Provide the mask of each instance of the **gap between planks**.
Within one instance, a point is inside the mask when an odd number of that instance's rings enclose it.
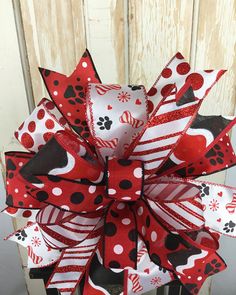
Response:
[[[35,105],[33,95],[33,91],[30,73],[30,68],[27,53],[26,43],[24,31],[23,26],[20,3],[19,0],[12,0],[13,9],[15,21],[19,50],[20,56],[23,75],[25,85],[25,89],[27,98],[29,112],[31,113],[35,107]]]

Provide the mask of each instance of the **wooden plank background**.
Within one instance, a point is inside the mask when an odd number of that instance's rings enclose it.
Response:
[[[17,31],[21,50],[23,73],[28,90],[26,99],[23,88],[21,99],[17,96],[0,110],[6,121],[6,113],[11,114],[10,108],[17,103],[19,106],[13,120],[9,121],[8,131],[12,134],[13,130],[18,127],[19,120],[27,114],[27,101],[30,106],[35,104],[43,97],[49,97],[41,79],[37,67],[39,66],[70,74],[75,67],[82,53],[86,47],[90,50],[103,83],[141,83],[146,85],[147,89],[151,86],[167,61],[178,51],[182,52],[193,68],[203,69],[220,68],[227,68],[228,72],[209,95],[201,110],[201,114],[214,113],[228,115],[234,114],[235,110],[236,61],[235,57],[236,43],[236,0],[98,0],[13,0]],[[7,134],[1,142],[1,153],[13,145],[12,137]],[[223,183],[226,174],[220,173],[212,178]],[[31,295],[42,294],[42,290],[38,291],[30,285]],[[209,294],[207,287],[202,294]],[[23,85],[23,80],[16,80]],[[25,266],[25,257],[22,262]],[[19,225],[23,222],[19,221]]]

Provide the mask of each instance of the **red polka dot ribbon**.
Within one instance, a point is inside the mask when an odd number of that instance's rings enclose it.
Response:
[[[7,237],[27,247],[30,267],[41,267],[56,263],[54,270],[47,284],[47,288],[57,288],[62,295],[71,295],[84,276],[84,293],[98,294],[109,294],[105,287],[95,283],[93,269],[100,267],[106,273],[113,276],[117,283],[124,286],[121,292],[125,295],[140,294],[178,278],[192,294],[197,294],[206,278],[224,269],[226,265],[217,253],[219,235],[223,233],[230,236],[236,236],[236,189],[195,179],[199,176],[216,172],[235,165],[236,158],[227,133],[235,123],[235,117],[211,116],[200,116],[198,111],[206,95],[225,71],[220,70],[193,72],[181,54],[177,53],[164,69],[152,88],[147,93],[143,85],[101,84],[90,55],[86,50],[75,70],[70,76],[39,68],[53,102],[44,98],[15,133],[16,138],[28,152],[6,152],[6,174],[7,204],[6,213],[12,216],[22,216],[31,220],[28,226]]]

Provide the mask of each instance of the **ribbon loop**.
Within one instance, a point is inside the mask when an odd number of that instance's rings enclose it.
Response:
[[[147,110],[147,97],[145,88],[141,85],[136,86],[132,85],[127,85],[123,86],[119,85],[109,85],[89,83],[87,95],[87,116],[91,133],[94,138],[96,146],[103,158],[107,156],[115,156],[120,158],[124,156],[125,149],[133,140],[144,127],[148,119]]]
[[[40,101],[38,105],[33,111],[30,115],[21,125],[17,130],[15,134],[16,139],[28,150],[34,152],[38,152],[55,133],[60,130],[70,130],[70,127],[65,119],[56,107],[54,103],[44,98]]]
[[[101,221],[100,213],[85,214],[87,216],[80,215],[73,213],[61,210],[51,205],[48,205],[39,212],[36,219],[41,229],[42,234],[46,243],[53,249],[64,249],[73,247],[79,244],[92,235],[96,235],[96,232],[100,232],[103,224]]]
[[[143,189],[143,165],[141,161],[135,161],[123,159],[107,158],[107,165],[106,163],[107,169],[107,194],[109,197],[119,201],[126,202],[135,201],[141,197]]]
[[[224,71],[191,72],[190,67],[179,53],[171,60],[147,95],[144,86],[132,85],[101,84],[88,51],[86,51],[72,75],[68,76],[44,69],[39,69],[53,102],[43,99],[29,117],[15,133],[16,138],[30,153],[11,152],[6,154],[7,174],[7,203],[11,209],[25,210],[25,217],[30,216],[35,208],[34,223],[8,237],[27,247],[31,265],[42,266],[58,262],[47,284],[48,288],[57,288],[62,295],[71,295],[85,274],[85,294],[109,294],[93,287],[90,278],[89,270],[94,267],[93,263],[96,259],[113,273],[124,275],[126,287],[121,292],[125,295],[149,291],[155,284],[156,288],[178,277],[192,294],[197,294],[202,284],[207,277],[225,268],[225,264],[215,252],[219,247],[215,231],[236,237],[236,189],[195,180],[194,176],[210,173],[236,164],[236,158],[226,132],[236,123],[235,117],[201,116],[198,112],[203,99]],[[178,175],[192,178],[177,178]],[[91,284],[87,289],[86,283]]]

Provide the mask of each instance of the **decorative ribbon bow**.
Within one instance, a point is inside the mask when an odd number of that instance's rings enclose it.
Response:
[[[235,236],[236,217],[234,213],[236,206],[236,189],[196,180],[196,176],[213,173],[235,165],[236,161],[227,132],[235,124],[235,118],[216,116],[202,116],[197,113],[202,101],[224,71],[211,71],[191,72],[189,65],[179,53],[170,61],[148,93],[143,86],[130,85],[126,86],[101,84],[88,51],[86,51],[77,67],[70,77],[48,70],[40,69],[50,95],[54,102],[43,99],[30,116],[19,128],[15,134],[18,140],[29,152],[6,152],[7,182],[7,213],[13,216],[20,215],[31,219],[31,224],[7,237],[27,247],[30,267],[42,267],[57,262],[47,287],[56,288],[64,295],[71,294],[85,275],[84,294],[108,294],[107,290],[94,284],[92,268],[102,263],[108,273],[119,275],[125,273],[121,283],[125,287],[120,291],[126,294],[140,294],[178,278],[192,294],[197,294],[204,281],[208,276],[225,269],[225,263],[217,254],[219,232]]]

